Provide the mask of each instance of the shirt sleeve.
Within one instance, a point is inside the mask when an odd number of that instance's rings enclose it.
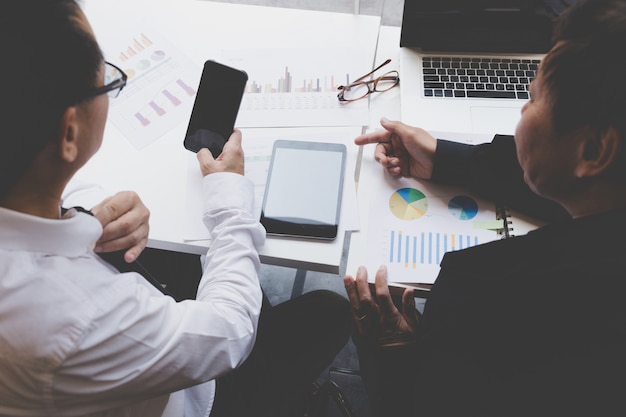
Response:
[[[384,410],[385,415],[401,417],[406,416],[415,416],[415,407],[416,399],[415,382],[420,376],[418,372],[419,352],[417,345],[400,346],[379,348],[378,353],[380,374],[381,400],[381,410]]]
[[[496,135],[492,142],[478,145],[471,145],[438,139],[432,178],[434,181],[467,187],[474,192],[486,198],[500,203],[533,217],[549,222],[562,220],[570,217],[568,213],[559,205],[534,193],[525,182],[523,172],[518,162],[513,135]]]
[[[213,379],[239,366],[249,355],[254,344],[260,311],[262,295],[258,277],[260,265],[258,249],[264,242],[265,230],[250,213],[254,193],[252,182],[241,175],[221,173],[205,176],[205,221],[212,229],[213,242],[207,253],[204,273],[200,283],[197,299],[178,302],[159,293],[139,275],[134,273],[111,275],[107,281],[95,274],[84,278],[91,281],[87,290],[79,285],[86,307],[74,306],[78,309],[92,311],[80,319],[87,330],[76,331],[76,345],[55,376],[53,386],[58,398],[73,402],[86,398],[97,403],[105,402],[110,406],[138,401],[175,391]]]

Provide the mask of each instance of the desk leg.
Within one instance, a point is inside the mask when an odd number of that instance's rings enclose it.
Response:
[[[300,295],[302,295],[307,271],[303,269],[297,269],[295,278],[294,279],[294,283],[292,289],[291,298],[294,298]]]

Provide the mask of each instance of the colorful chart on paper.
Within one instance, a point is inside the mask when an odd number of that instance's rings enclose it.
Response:
[[[401,188],[394,192],[389,199],[389,207],[394,216],[402,220],[414,220],[423,216],[428,211],[428,200],[422,192],[414,188]]]
[[[454,197],[450,200],[448,204],[448,208],[451,214],[456,218],[460,220],[470,220],[475,218],[478,213],[478,204],[475,199],[468,196],[463,195],[459,195]]]
[[[382,264],[387,265],[390,279],[397,282],[433,282],[437,275],[440,263],[447,252],[464,249],[500,238],[496,230],[484,228],[486,224],[498,223],[494,204],[468,194],[459,187],[445,186],[427,181],[418,181],[406,178],[391,179],[381,176],[369,182],[372,187],[378,185],[379,191],[372,193],[386,197],[371,200],[370,214],[369,219],[367,253],[365,263],[368,269],[374,271]]]

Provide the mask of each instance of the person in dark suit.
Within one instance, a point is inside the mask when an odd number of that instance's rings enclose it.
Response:
[[[622,77],[626,69],[626,0],[588,0],[571,7],[556,21],[553,46],[541,64],[531,88],[531,98],[525,105],[514,136],[496,136],[490,144],[471,146],[437,140],[422,129],[382,119],[383,130],[356,138],[356,144],[377,143],[376,158],[389,174],[464,185],[515,208],[550,221],[548,225],[524,235],[446,254],[421,316],[416,309],[412,290],[405,290],[399,302],[390,295],[385,265],[375,272],[375,290],[370,290],[365,267],[344,278],[354,317],[361,370],[376,415],[397,416],[533,416],[624,415],[626,407],[621,399],[626,385],[626,310],[624,300],[626,287],[626,85]],[[603,63],[601,76],[590,78],[599,62]]]

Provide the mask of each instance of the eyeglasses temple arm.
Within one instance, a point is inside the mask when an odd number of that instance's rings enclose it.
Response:
[[[387,59],[387,60],[377,67],[370,72],[359,78],[350,83],[351,84],[357,83],[368,77],[381,68],[391,62],[391,59]]]

